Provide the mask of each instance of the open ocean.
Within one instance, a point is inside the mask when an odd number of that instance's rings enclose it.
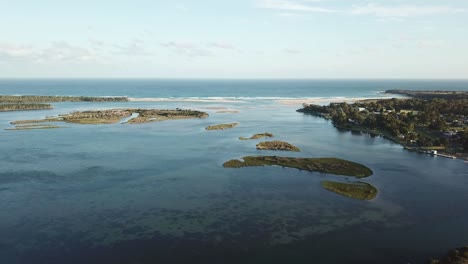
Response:
[[[342,80],[101,80],[13,80],[0,80],[0,94],[28,95],[128,96],[134,101],[113,103],[55,103],[52,110],[0,113],[0,264],[103,263],[346,263],[425,263],[430,257],[438,257],[452,248],[468,245],[468,163],[406,151],[399,145],[380,137],[338,130],[327,120],[296,112],[304,100],[323,103],[349,98],[385,98],[384,89],[450,90],[468,91],[468,81]],[[336,157],[364,164],[373,170],[375,174],[365,180],[380,189],[377,198],[371,201],[354,200],[324,190],[319,183],[324,180],[352,181],[346,177],[275,167],[228,169],[221,167],[225,161],[251,155],[278,155],[304,157]],[[135,125],[124,124],[90,125],[66,124],[67,128],[46,130],[8,131],[10,121],[42,118],[79,110],[118,108],[122,107],[159,108],[165,109],[188,108],[207,112],[211,116],[205,119],[168,121]],[[287,141],[302,149],[299,153],[259,151],[254,147],[259,140],[241,141],[237,138],[263,132],[273,132],[275,139]],[[224,131],[205,131],[207,125],[238,122],[240,126]],[[240,113],[218,113],[219,110],[236,110]]]

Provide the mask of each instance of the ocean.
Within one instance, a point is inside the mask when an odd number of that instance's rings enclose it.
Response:
[[[133,101],[109,103],[55,103],[52,110],[0,113],[0,249],[0,263],[302,263],[424,263],[431,257],[440,256],[450,249],[468,244],[468,212],[465,207],[468,196],[468,168],[465,162],[411,152],[384,138],[338,130],[327,120],[296,112],[303,102],[325,103],[353,98],[388,98],[382,92],[388,89],[451,90],[468,91],[468,81],[400,80],[153,80],[149,79],[95,80],[32,80],[13,80],[0,80],[0,94],[31,95],[128,96]],[[348,177],[276,167],[229,169],[222,166],[225,161],[250,155],[270,155],[302,157],[336,157],[364,164],[373,170],[374,174],[364,180],[379,188],[378,196],[370,201],[355,200],[329,192],[321,187],[320,182],[325,180],[354,181]],[[176,120],[143,124],[82,125],[68,124],[63,129],[9,131],[11,121],[42,118],[80,110],[119,108],[123,107],[172,109],[179,108],[200,110],[210,114],[206,119]],[[271,131],[277,140],[283,140],[298,146],[303,151],[295,153],[256,150],[255,145],[262,140],[242,141],[237,138]],[[205,131],[207,125],[239,122],[239,126],[225,131]],[[239,113],[219,113],[220,109]]]

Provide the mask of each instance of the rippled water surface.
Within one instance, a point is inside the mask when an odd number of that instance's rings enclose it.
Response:
[[[226,263],[420,263],[449,249],[468,244],[468,166],[465,162],[407,152],[400,146],[382,138],[336,130],[328,121],[296,112],[298,105],[285,105],[277,102],[278,98],[343,97],[373,97],[383,89],[424,87],[427,83],[414,83],[372,82],[350,82],[348,89],[345,82],[262,82],[256,86],[253,81],[214,82],[164,81],[63,81],[0,81],[0,94],[43,94],[125,96],[160,98],[182,97],[186,98],[202,97],[250,97],[233,102],[197,102],[55,103],[54,110],[0,113],[0,246],[0,263],[183,263],[187,262]],[[324,180],[352,181],[346,177],[276,167],[229,169],[221,167],[225,161],[248,155],[282,155],[304,157],[337,157],[361,163],[371,168],[375,174],[365,180],[380,189],[377,198],[371,201],[357,201],[326,191],[319,183]],[[45,130],[7,131],[12,120],[41,118],[77,110],[115,108],[123,107],[166,108],[190,108],[208,112],[211,116],[205,119],[181,120],[144,124],[83,125],[65,124],[66,128]],[[275,133],[275,139],[287,141],[301,148],[301,153],[258,152],[254,147],[259,140],[241,141],[237,138],[263,132]],[[239,127],[222,131],[205,131],[204,127],[213,124],[239,122]],[[463,83],[449,82],[439,88],[451,87],[463,89]],[[216,113],[222,108],[240,113]],[[255,97],[269,97],[259,101]]]

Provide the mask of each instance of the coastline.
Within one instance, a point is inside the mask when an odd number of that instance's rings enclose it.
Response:
[[[300,105],[305,103],[309,104],[316,103],[324,104],[329,103],[334,103],[343,102],[352,103],[364,100],[372,100],[385,99],[398,98],[401,96],[375,96],[371,97],[305,97],[301,98],[283,97],[185,97],[175,98],[167,97],[148,97],[144,98],[128,97],[128,102],[183,102],[206,103],[242,103],[256,101],[270,101],[282,104],[283,105]]]
[[[374,128],[370,128],[363,123],[373,121],[369,116],[374,117],[377,110],[373,109],[372,115],[368,114],[367,104],[378,104],[382,102],[394,102],[394,100],[411,104],[415,100],[421,100],[420,102],[432,103],[432,99],[448,100],[452,99],[462,105],[468,94],[468,92],[434,91],[420,91],[398,90],[388,90],[384,93],[392,96],[395,92],[400,98],[371,99],[343,102],[338,102],[346,105],[351,102],[351,109],[344,107],[337,110],[332,109],[336,102],[331,102],[329,106],[316,104],[317,102],[310,104],[303,104],[303,108],[297,110],[297,112],[307,113],[324,118],[328,120],[333,120],[333,126],[338,129],[348,130],[362,133],[362,132],[383,137],[401,145],[404,149],[434,156],[439,156],[452,159],[460,159],[465,162],[468,161],[468,154],[455,148],[447,146],[426,144],[414,144],[415,140],[411,143],[406,140],[401,140],[400,137],[404,139],[405,135],[401,134],[398,137],[385,129],[379,128],[374,124]],[[395,111],[395,109],[391,108],[388,111],[384,109],[383,116]],[[456,112],[462,116],[457,116],[463,120],[463,112]],[[400,105],[394,107],[405,107],[405,105]],[[445,126],[447,126],[447,122],[443,121]],[[440,133],[446,130],[441,129]],[[388,106],[392,108],[392,103]],[[364,118],[361,112],[364,112]],[[425,130],[424,133],[429,133]],[[442,117],[444,115],[438,114]]]

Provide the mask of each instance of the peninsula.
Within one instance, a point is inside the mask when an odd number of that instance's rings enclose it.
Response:
[[[99,97],[77,96],[49,96],[27,95],[0,95],[0,103],[41,103],[64,102],[126,102],[130,100],[126,97]]]
[[[353,104],[343,103],[332,103],[328,106],[314,105],[303,105],[302,109],[296,111],[306,113],[332,120],[334,127],[369,133],[373,135],[381,135],[404,146],[408,149],[423,152],[430,152],[437,155],[441,154],[448,157],[468,158],[468,99],[463,92],[454,92],[456,99],[443,99],[437,98],[425,100],[415,98],[374,100],[366,100],[357,102]],[[432,96],[439,95],[435,91]],[[443,95],[447,93],[452,94],[444,91]]]
[[[431,91],[425,90],[427,91],[421,90],[401,90],[395,89],[397,90],[388,90],[384,92],[387,94],[395,94],[407,96],[412,98],[425,99],[423,100],[440,99],[444,99],[448,100],[455,99],[468,99],[468,92],[464,91]]]
[[[26,103],[22,104],[16,103],[0,103],[0,112],[17,111],[23,111],[38,110],[42,110],[53,109],[52,105],[48,104],[32,103]]]
[[[88,97],[82,96],[78,97],[74,96],[46,96],[24,95],[20,96],[12,95],[0,95],[0,112],[11,111],[21,111],[40,110],[53,109],[52,105],[46,103],[61,102],[125,102],[129,101],[127,97]]]

